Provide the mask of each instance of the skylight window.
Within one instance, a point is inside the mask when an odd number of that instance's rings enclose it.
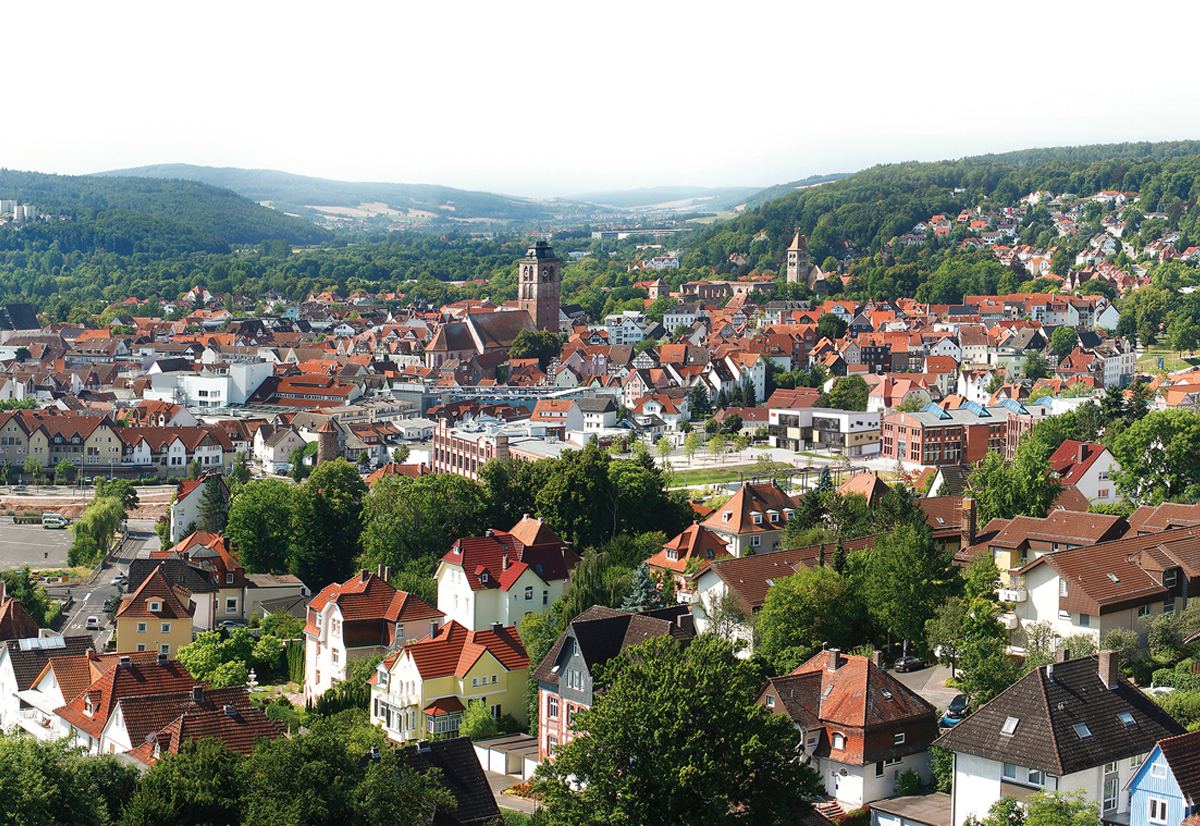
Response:
[[[1019,723],[1019,718],[1008,716],[1002,728],[1002,733],[1006,735],[1012,735],[1015,731]]]
[[[1135,720],[1131,713],[1127,712],[1121,712],[1118,716],[1121,722],[1126,726],[1132,726],[1136,724]]]
[[[833,687],[832,683],[824,688],[822,695],[822,699],[827,698],[831,692]]]
[[[1092,733],[1086,723],[1075,723],[1073,727],[1077,735],[1082,739],[1088,738],[1092,736]]]
[[[1110,572],[1107,575],[1113,583],[1117,583],[1121,580],[1114,574]]]

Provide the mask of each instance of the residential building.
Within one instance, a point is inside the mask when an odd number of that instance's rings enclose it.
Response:
[[[21,603],[14,598],[6,595],[6,583],[0,579],[0,642],[35,637],[39,637],[39,626],[26,612]]]
[[[119,652],[155,652],[170,656],[178,653],[179,649],[192,642],[192,618],[195,608],[187,589],[168,581],[163,566],[159,565],[132,593],[124,596],[116,615],[116,647]]]
[[[1194,824],[1200,809],[1200,731],[1193,731],[1159,741],[1128,783],[1129,805],[1129,826],[1163,826],[1167,824]]]
[[[835,409],[806,407],[785,409],[770,408],[768,430],[772,446],[797,451],[819,449],[841,452],[847,456],[869,456],[879,453],[881,442],[881,412],[840,411]]]
[[[194,605],[193,630],[211,630],[227,619],[243,620],[248,619],[245,609],[245,594],[247,582],[243,566],[231,552],[224,536],[206,531],[196,531],[169,548],[152,552],[150,560],[135,559],[130,566],[130,588],[135,589],[160,562],[169,565],[164,570],[173,586],[181,586],[189,592]],[[186,570],[179,567],[179,562],[186,566]]]
[[[1082,792],[1087,800],[1098,803],[1105,821],[1124,821],[1129,812],[1129,796],[1123,790],[1159,741],[1184,733],[1183,727],[1146,695],[1119,674],[1119,654],[1111,651],[1071,660],[1061,649],[1055,663],[1036,668],[939,738],[934,745],[954,752],[952,826],[963,826],[970,817],[984,817],[992,804],[1006,795],[1020,801],[1036,791]]]
[[[735,558],[750,554],[769,553],[778,549],[779,542],[787,522],[794,515],[795,501],[774,482],[754,484],[745,481],[734,495],[704,521],[703,526],[724,540],[728,550]]]
[[[1101,505],[1118,504],[1125,499],[1117,490],[1113,475],[1114,470],[1119,471],[1120,466],[1105,445],[1066,440],[1049,458],[1051,469],[1063,483],[1074,484],[1092,504]]]
[[[350,660],[386,651],[410,640],[418,640],[437,633],[442,624],[444,613],[412,594],[396,589],[389,584],[390,570],[382,569],[375,575],[365,569],[346,582],[330,584],[315,596],[308,605],[305,629],[305,697],[312,700],[345,678],[346,665]]]
[[[804,748],[814,770],[823,778],[826,792],[846,811],[893,795],[900,774],[914,770],[926,784],[932,779],[929,748],[938,734],[937,709],[882,669],[881,651],[871,657],[842,654],[837,648],[819,652],[786,676],[770,678],[757,699],[775,714],[785,715],[802,734]]]
[[[496,624],[486,629],[471,631],[452,619],[435,633],[419,641],[409,643],[383,660],[369,682],[371,689],[371,723],[381,725],[390,739],[402,742],[458,732],[466,705],[475,701],[484,703],[496,719],[509,714],[523,726],[528,720],[525,697],[529,660],[515,628]]]
[[[1044,518],[1017,516],[1010,520],[992,519],[985,528],[987,548],[1001,574],[1001,581],[1007,584],[1012,581],[1009,573],[1028,564],[1034,559],[1042,555],[1119,539],[1129,531],[1128,523],[1121,516],[1061,510],[1053,510]]]
[[[660,577],[668,572],[675,581],[678,602],[689,602],[689,594],[694,594],[694,584],[691,579],[689,568],[696,568],[706,562],[732,558],[727,548],[725,539],[697,523],[693,524],[665,544],[661,551],[646,561],[652,573]]]
[[[565,593],[571,571],[579,561],[578,555],[541,520],[525,515],[509,532],[489,529],[484,536],[459,539],[441,560],[435,575],[438,585],[438,608],[449,619],[457,621],[469,630],[479,630],[495,624],[518,626],[521,620],[530,613],[546,613],[556,600]]]
[[[595,697],[593,682],[596,668],[605,664],[627,647],[656,637],[669,636],[686,646],[695,635],[694,624],[686,606],[676,606],[643,613],[631,613],[594,605],[572,620],[542,661],[534,669],[533,676],[538,682],[539,698],[538,755],[540,760],[550,759],[557,747],[571,741],[575,735],[575,714],[592,707]]]
[[[90,634],[70,636],[28,637],[0,642],[0,730],[8,731],[17,728],[34,731],[29,725],[40,725],[43,718],[49,726],[48,716],[32,705],[24,693],[31,689],[45,665],[53,658],[78,655],[94,650],[94,638]]]
[[[175,497],[169,508],[169,541],[173,544],[185,538],[189,532],[186,528],[191,525],[199,525],[201,518],[201,504],[203,500],[208,479],[212,478],[223,488],[226,501],[228,501],[229,492],[219,471],[215,472],[210,471],[202,474],[199,480],[182,480],[178,483]]]

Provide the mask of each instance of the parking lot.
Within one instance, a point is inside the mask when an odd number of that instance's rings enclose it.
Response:
[[[34,569],[61,568],[67,565],[68,551],[75,536],[67,529],[48,529],[39,524],[14,524],[11,517],[0,517],[0,570],[17,569],[27,565]]]

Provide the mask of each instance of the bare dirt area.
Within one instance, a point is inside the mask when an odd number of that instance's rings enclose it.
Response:
[[[94,490],[86,489],[82,492],[72,489],[47,488],[32,489],[24,493],[14,493],[0,494],[0,513],[17,512],[28,510],[59,513],[71,519],[77,519],[94,497]],[[138,488],[139,507],[129,512],[128,518],[157,520],[166,514],[174,491],[174,487],[164,488]]]

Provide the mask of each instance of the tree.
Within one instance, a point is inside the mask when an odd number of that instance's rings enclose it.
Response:
[[[1156,504],[1182,496],[1192,502],[1200,492],[1200,452],[1194,448],[1200,441],[1200,418],[1190,411],[1181,408],[1148,413],[1110,442],[1110,449],[1120,467],[1113,466],[1112,474],[1121,493],[1138,504]]]
[[[63,459],[56,465],[55,472],[55,479],[57,483],[65,482],[75,478],[77,471],[76,467],[69,459]]]
[[[973,826],[1100,826],[1100,807],[1096,801],[1088,800],[1083,790],[1077,790],[1072,792],[1040,791],[1028,796],[1022,805],[1011,797],[1002,797],[991,806],[983,819],[967,818]]]
[[[235,456],[231,471],[231,479],[240,484],[244,485],[248,483],[251,477],[251,472],[247,456],[245,451],[238,451]]]
[[[217,475],[211,475],[206,479],[200,505],[200,529],[219,534],[223,532],[228,521],[229,507],[229,501],[228,492],[221,477]]]
[[[799,733],[783,715],[772,714],[756,700],[761,680],[754,668],[737,657],[731,644],[705,633],[684,648],[670,637],[658,637],[628,648],[598,671],[603,688],[592,708],[576,715],[576,737],[556,751],[556,758],[539,766],[535,781],[549,823],[636,823],[642,826],[781,822],[794,819],[809,810],[811,799],[824,791],[820,779],[801,757],[803,745]]]
[[[931,618],[950,582],[952,557],[939,550],[930,539],[927,527],[907,524],[898,527],[891,535],[880,537],[869,554],[865,583],[868,611],[876,626],[904,639],[906,653],[908,640],[922,638],[926,622]]]
[[[739,414],[733,413],[725,418],[721,425],[721,432],[730,435],[736,435],[741,431],[743,424],[742,418]]]
[[[195,481],[199,479],[202,472],[202,468],[200,462],[197,460],[193,460],[187,464],[187,473],[186,477],[188,481]]]
[[[959,688],[970,703],[972,709],[976,709],[1013,684],[1021,673],[1020,667],[1007,656],[1003,629],[995,617],[995,608],[990,602],[979,600],[969,606],[963,621],[964,642],[960,663],[965,671],[958,674]]]
[[[669,463],[668,458],[672,451],[672,444],[669,437],[660,437],[656,444],[656,450],[659,460],[659,466],[665,470],[669,470]]]
[[[41,474],[43,469],[41,463],[33,456],[27,456],[24,463],[23,467],[25,474],[35,480],[40,479]]]
[[[632,583],[632,590],[621,606],[621,610],[632,613],[636,613],[659,608],[664,606],[663,596],[659,587],[650,573],[647,562],[642,562],[635,571]]]
[[[1078,334],[1074,329],[1064,325],[1055,328],[1051,337],[1051,347],[1061,360],[1069,356],[1078,344],[1079,339]]]
[[[1024,374],[1029,380],[1033,381],[1050,376],[1050,370],[1049,363],[1046,358],[1037,352],[1029,352],[1025,359],[1024,368]]]
[[[708,391],[703,384],[697,383],[690,392],[688,397],[690,416],[692,420],[711,418],[713,411]]]
[[[378,481],[363,499],[360,566],[370,569],[386,566],[399,570],[412,562],[423,560],[430,555],[444,553],[457,539],[480,535],[488,526],[484,521],[486,502],[479,484],[455,474],[438,474],[409,479],[398,476],[388,476]],[[495,525],[507,530],[511,524]]]
[[[515,338],[509,352],[510,359],[526,359],[537,358],[540,370],[545,370],[551,361],[560,355],[564,342],[563,337],[550,331],[542,330],[522,330]]]
[[[410,449],[408,445],[402,443],[393,450],[392,455],[392,460],[397,464],[406,464],[410,454]]]
[[[848,323],[832,313],[824,313],[817,319],[817,327],[820,335],[827,338],[831,341],[841,338],[845,333],[848,328]]]
[[[298,483],[302,482],[311,472],[312,468],[306,464],[304,460],[307,453],[307,445],[296,445],[289,454],[288,461],[291,478]]]
[[[864,380],[858,375],[838,377],[829,393],[828,406],[833,409],[852,411],[866,411],[870,389]]]
[[[685,439],[683,449],[685,455],[690,465],[702,442],[702,437],[696,432],[691,432]]]
[[[816,566],[804,568],[791,576],[775,580],[757,617],[755,654],[760,654],[775,667],[775,673],[787,673],[806,660],[823,645],[849,647],[853,637],[861,626],[861,611],[851,593],[848,581],[829,568]]]
[[[19,570],[0,571],[0,581],[4,582],[6,595],[19,602],[26,613],[40,627],[46,627],[48,613],[50,609],[50,600],[46,591],[33,576],[29,565]]]
[[[293,529],[293,486],[279,479],[266,478],[249,482],[230,506],[225,531],[247,573],[281,573],[290,570]]]
[[[951,665],[952,677],[956,677],[956,667],[965,642],[963,635],[963,621],[966,611],[966,603],[958,597],[949,596],[936,609],[933,616],[925,623],[925,637],[926,645],[942,664]]]
[[[340,458],[319,465],[300,488],[293,493],[293,550],[290,570],[315,591],[333,582],[341,582],[348,576],[359,551],[359,539],[362,529],[361,517],[363,497],[367,489],[356,468],[344,459]]]
[[[30,737],[0,732],[0,800],[4,801],[5,822],[17,826],[40,826],[57,824],[87,826],[103,826],[109,822],[106,800],[97,793],[97,785],[85,763],[98,758],[84,756],[64,740],[42,743]]]
[[[207,738],[199,740],[187,740],[182,743],[178,754],[167,753],[141,778],[121,822],[123,826],[194,825],[240,822],[248,787],[240,756],[218,739]]]
[[[1048,445],[1037,440],[1023,439],[1018,447],[1015,459],[1011,465],[1006,464],[1002,455],[993,451],[988,453],[967,478],[967,487],[978,506],[980,525],[985,524],[993,518],[1012,518],[1019,515],[1044,517],[1061,491],[1062,486],[1058,479],[1050,473]]]
[[[498,727],[496,719],[483,701],[479,700],[471,700],[463,714],[459,734],[474,740],[478,740],[495,736],[498,732]]]

